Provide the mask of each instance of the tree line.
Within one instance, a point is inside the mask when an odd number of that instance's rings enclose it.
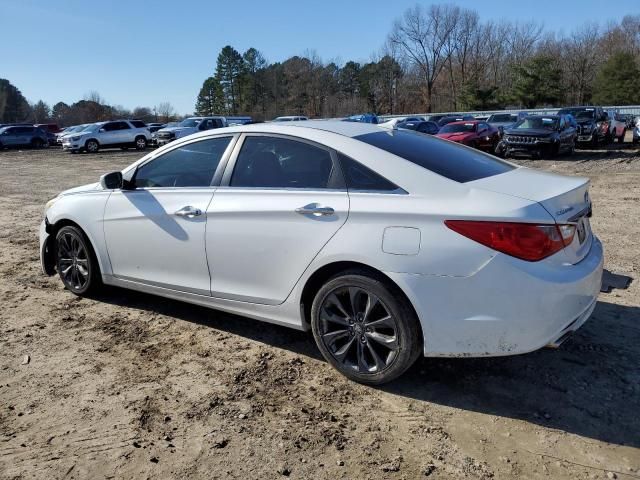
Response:
[[[392,25],[383,47],[367,61],[323,61],[313,50],[278,62],[269,62],[263,53],[253,47],[242,53],[229,45],[221,49],[216,62],[197,95],[195,109],[198,114],[250,115],[259,121],[286,114],[299,114],[314,117],[335,117],[364,112],[383,114],[529,108],[584,104],[626,105],[640,103],[640,15],[626,15],[621,21],[605,24],[587,23],[566,34],[546,30],[536,22],[483,21],[475,10],[446,5],[414,6],[406,10]],[[65,125],[119,117],[128,117],[164,121],[175,118],[175,110],[166,102],[153,108],[139,107],[131,111],[119,106],[109,106],[96,93],[70,105],[60,102],[50,107],[42,100],[31,105],[8,80],[0,80],[0,122],[27,120],[41,122],[51,120]]]
[[[314,117],[334,117],[366,112],[393,114],[440,111],[462,111],[513,108],[531,108],[581,104],[627,105],[640,103],[640,15],[627,15],[619,22],[603,26],[593,23],[584,24],[567,35],[545,31],[541,25],[534,22],[482,21],[476,11],[449,5],[415,5],[395,21],[382,51],[369,62],[348,61],[340,66],[334,61],[324,62],[313,52],[290,58],[282,62],[269,63],[261,52],[252,47],[242,54],[229,45],[220,51],[211,76],[205,79],[196,101],[195,109],[198,114],[247,114],[263,120],[284,114],[302,114]]]
[[[83,99],[69,105],[63,102],[58,102],[51,107],[46,102],[39,100],[31,105],[18,88],[5,79],[0,79],[0,123],[30,122],[35,123],[55,123],[65,126],[82,124],[108,120],[116,118],[134,118],[143,120],[147,122],[161,122],[165,123],[180,118],[176,113],[174,107],[168,102],[162,102],[152,108],[146,107],[137,107],[132,110],[127,109],[119,105],[111,105],[96,92],[89,92]]]

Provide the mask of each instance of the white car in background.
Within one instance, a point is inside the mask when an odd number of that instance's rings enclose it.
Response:
[[[636,144],[640,142],[640,116],[635,118],[635,125],[633,129],[633,144]]]
[[[61,146],[63,142],[63,138],[67,136],[71,135],[75,133],[76,134],[92,124],[82,124],[68,127],[56,134],[56,144]]]
[[[223,128],[227,126],[226,117],[214,116],[209,117],[190,117],[183,120],[175,126],[166,127],[155,132],[154,141],[159,147],[175,140],[195,133],[219,128]]]
[[[68,291],[85,296],[108,284],[164,296],[302,330],[311,330],[325,359],[347,377],[368,384],[386,383],[403,373],[418,356],[451,357],[515,355],[562,343],[591,316],[601,285],[604,249],[590,228],[589,180],[519,167],[473,149],[412,131],[383,129],[371,124],[334,121],[251,124],[209,131],[178,140],[147,155],[123,170],[103,175],[100,182],[68,190],[47,203],[40,231],[40,250],[44,272],[51,275],[57,272]]]
[[[303,116],[280,116],[273,119],[272,122],[281,122],[300,121],[307,121],[309,117]]]
[[[64,136],[62,140],[62,146],[64,150],[72,151],[72,153],[84,151],[90,153],[95,153],[104,148],[118,148],[126,149],[130,147],[134,147],[139,150],[144,150],[147,146],[151,138],[150,131],[142,121],[136,120],[119,120],[115,121],[100,122],[90,125],[83,130],[79,132]]]

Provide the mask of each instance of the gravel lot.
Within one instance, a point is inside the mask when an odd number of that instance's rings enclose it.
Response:
[[[123,167],[139,157],[139,153],[114,151],[90,155],[72,155],[53,149],[38,151],[0,151],[0,383],[0,478],[279,478],[439,478],[640,478],[640,288],[637,279],[628,289],[602,293],[592,319],[559,350],[545,350],[517,357],[489,359],[422,359],[398,381],[383,388],[364,387],[345,380],[321,359],[310,335],[182,303],[113,288],[96,299],[80,299],[65,291],[57,277],[47,278],[39,272],[37,231],[44,203],[62,189],[96,180],[102,173]],[[593,228],[605,244],[607,270],[636,278],[640,272],[640,151],[627,144],[600,151],[579,152],[570,160],[522,161],[526,166],[591,177],[594,207]]]

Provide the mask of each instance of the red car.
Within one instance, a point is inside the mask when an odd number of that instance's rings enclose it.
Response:
[[[435,136],[448,140],[470,146],[475,148],[493,153],[500,139],[498,129],[483,121],[458,121],[444,125]]]

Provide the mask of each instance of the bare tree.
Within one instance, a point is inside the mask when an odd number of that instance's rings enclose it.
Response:
[[[592,23],[584,25],[576,30],[563,42],[566,47],[564,54],[565,73],[568,90],[574,92],[574,97],[570,99],[575,103],[580,104],[586,103],[590,95],[590,88],[595,78],[599,60],[599,42],[600,32],[597,24]]]
[[[168,102],[160,102],[155,109],[157,113],[164,122],[169,122],[175,113],[174,107]]]
[[[420,4],[406,11],[403,17],[395,22],[389,38],[390,42],[399,46],[404,55],[421,70],[424,84],[426,88],[426,100],[427,112],[432,110],[433,91],[435,83],[450,56],[451,38],[454,34],[460,11],[458,7],[447,5],[432,5],[425,8]]]

